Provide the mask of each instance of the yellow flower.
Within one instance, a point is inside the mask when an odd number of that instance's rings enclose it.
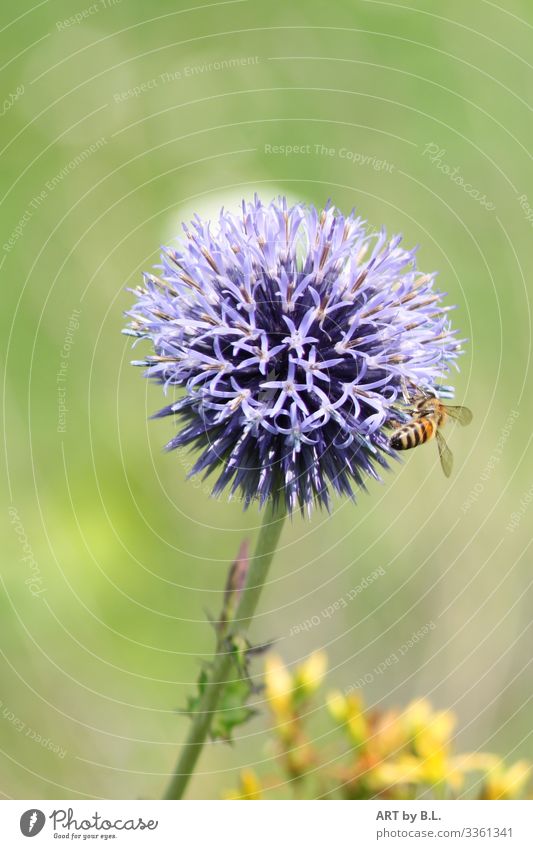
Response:
[[[262,799],[262,788],[260,782],[255,773],[251,770],[243,770],[240,775],[239,787],[238,790],[228,792],[224,797],[227,800],[258,800]]]
[[[452,736],[456,723],[456,716],[450,711],[432,712],[431,705],[424,698],[413,702],[404,710],[403,722],[406,733],[417,755],[429,759],[439,754],[445,755],[450,749]]]
[[[325,652],[321,651],[316,651],[309,656],[303,663],[298,666],[295,676],[295,686],[301,688],[302,695],[309,696],[315,693],[324,679],[327,667],[327,656]]]
[[[453,760],[455,767],[459,769],[463,772],[488,772],[497,768],[501,763],[501,758],[491,753],[475,752],[473,753],[466,753],[454,756]]]
[[[406,745],[407,741],[405,730],[402,722],[402,718],[398,711],[389,710],[385,712],[377,714],[374,718],[371,734],[372,738],[371,742],[372,750],[376,757],[380,760],[388,756],[397,754]]]
[[[440,711],[433,715],[421,735],[421,739],[416,743],[420,749],[429,744],[446,746],[450,745],[453,733],[457,723],[457,717],[450,711]]]
[[[403,785],[410,784],[435,787],[439,785],[446,785],[456,793],[464,784],[464,776],[454,763],[441,753],[436,753],[430,757],[423,759],[411,754],[405,754],[378,763],[371,771],[369,778],[369,784],[373,789],[378,791],[387,789],[396,785]]]
[[[265,686],[266,698],[274,714],[279,718],[286,718],[290,713],[292,704],[293,682],[292,678],[287,668],[280,657],[276,655],[271,655],[266,658],[265,667]]]
[[[431,744],[437,744],[448,745],[456,724],[456,717],[452,712],[448,711],[433,712],[430,703],[423,698],[412,702],[408,705],[403,714],[405,728],[408,735],[412,737],[415,746]]]
[[[336,722],[346,726],[350,737],[353,743],[359,746],[365,741],[369,733],[369,725],[365,714],[363,698],[357,693],[349,693],[346,697],[339,691],[335,691],[330,693],[327,699],[327,704],[330,714]]]
[[[300,798],[306,798],[308,773],[319,771],[324,780],[342,784],[344,798],[368,798],[369,793],[391,798],[415,798],[430,791],[435,798],[458,797],[468,773],[478,772],[483,780],[480,798],[491,800],[523,798],[533,767],[527,761],[519,761],[507,769],[499,756],[481,752],[454,755],[452,747],[456,718],[452,711],[435,710],[426,698],[415,699],[402,709],[367,709],[359,691],[345,693],[338,690],[329,693],[326,702],[329,714],[344,733],[344,754],[349,755],[340,766],[329,767],[330,755],[308,740],[305,723],[307,711],[300,709],[319,687],[326,673],[327,659],[324,652],[317,651],[298,666],[293,675],[278,655],[268,655],[265,665],[265,696],[274,717],[275,751],[285,778],[298,784]],[[262,799],[265,791],[251,769],[241,772],[238,788],[224,797],[228,799]]]
[[[447,784],[454,792],[458,792],[462,787],[464,783],[464,773],[444,749],[439,749],[421,760],[421,778],[422,782],[434,786],[443,783]]]
[[[431,705],[428,700],[421,698],[409,703],[403,712],[403,720],[406,730],[409,735],[413,736],[426,724],[430,717],[432,712]]]
[[[463,786],[464,776],[460,766],[451,759],[451,741],[456,722],[456,716],[450,711],[433,711],[430,703],[425,699],[419,699],[410,703],[403,713],[401,720],[408,743],[419,760],[419,766],[417,777],[420,782],[434,786],[445,782],[453,791],[457,791]]]
[[[328,694],[326,702],[329,712],[332,717],[338,724],[342,724],[346,721],[348,713],[348,709],[346,697],[338,690]]]
[[[371,771],[368,778],[368,782],[374,791],[380,791],[398,784],[409,784],[421,782],[421,765],[419,760],[413,755],[403,755],[395,759],[384,761],[376,765]]]
[[[491,800],[504,799],[510,800],[522,798],[525,788],[531,774],[531,765],[527,762],[523,760],[517,762],[507,770],[502,762],[500,764],[487,773],[482,793],[482,798]]]

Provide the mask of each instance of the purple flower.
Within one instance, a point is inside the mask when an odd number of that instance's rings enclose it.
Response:
[[[404,393],[417,389],[450,398],[453,390],[440,384],[461,349],[448,320],[448,307],[441,306],[442,294],[434,288],[434,274],[422,274],[416,269],[415,251],[402,248],[400,235],[388,240],[384,231],[370,233],[361,217],[344,216],[330,204],[322,212],[301,203],[289,207],[284,197],[266,206],[257,197],[238,215],[222,210],[217,222],[205,222],[196,217],[176,248],[165,248],[158,276],[144,274],[144,287],[135,290],[136,304],[128,314],[131,320],[127,333],[151,340],[155,352],[136,364],[147,367],[146,375],[179,392],[179,398],[156,415],[177,417],[179,430],[166,449],[191,446],[201,451],[190,474],[220,472],[213,489],[215,495],[228,486],[232,494],[240,492],[246,501],[284,498],[289,510],[329,504],[331,490],[354,497],[354,483],[363,488],[366,476],[380,479],[375,467],[387,467],[386,455],[394,456],[386,434],[393,421],[406,421]]]

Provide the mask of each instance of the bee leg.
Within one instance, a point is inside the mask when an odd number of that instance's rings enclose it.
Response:
[[[409,394],[407,380],[403,375],[400,379],[401,388],[402,394],[405,404],[409,405],[412,400],[412,396]]]

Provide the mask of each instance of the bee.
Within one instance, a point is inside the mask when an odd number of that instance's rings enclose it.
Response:
[[[389,440],[390,447],[396,450],[407,450],[418,446],[436,437],[439,452],[440,462],[445,475],[450,477],[453,465],[453,456],[442,434],[441,430],[448,418],[458,421],[462,425],[468,425],[472,420],[472,413],[468,408],[461,406],[452,406],[443,404],[435,397],[423,395],[418,401],[415,397],[412,407],[413,417],[411,421],[395,429]]]

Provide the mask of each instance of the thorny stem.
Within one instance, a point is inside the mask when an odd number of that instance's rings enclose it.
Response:
[[[217,648],[198,709],[193,718],[189,733],[184,744],[173,775],[164,797],[169,800],[179,800],[183,797],[209,732],[212,720],[225,684],[230,676],[232,664],[232,655],[223,642]],[[276,505],[271,501],[265,510],[264,518],[253,556],[250,560],[250,566],[246,583],[231,627],[239,633],[245,633],[253,618],[280,536],[286,514],[285,506],[281,500]]]

